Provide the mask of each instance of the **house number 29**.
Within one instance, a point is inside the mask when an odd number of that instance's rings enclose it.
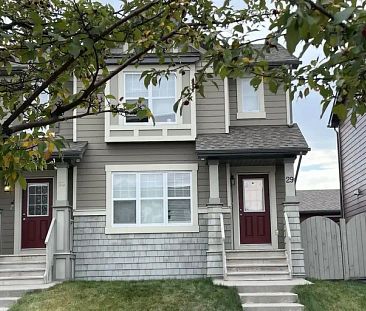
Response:
[[[287,183],[293,183],[294,181],[294,177],[285,177],[286,184]]]

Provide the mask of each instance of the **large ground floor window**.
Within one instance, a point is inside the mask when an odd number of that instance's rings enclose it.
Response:
[[[107,178],[107,223],[107,231],[112,233],[121,231],[134,232],[137,228],[142,228],[144,232],[157,232],[161,230],[165,232],[167,228],[173,228],[173,231],[179,231],[180,227],[184,231],[196,224],[197,212],[197,164],[180,164],[158,165],[150,164],[141,166],[133,165],[118,165],[106,166]]]

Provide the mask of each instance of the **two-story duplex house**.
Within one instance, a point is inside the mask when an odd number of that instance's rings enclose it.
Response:
[[[65,122],[57,125],[57,132],[70,141],[61,159],[55,154],[55,169],[27,175],[28,181],[27,189],[23,190],[18,185],[12,193],[0,189],[1,227],[1,260],[14,263],[6,268],[18,271],[20,263],[28,261],[33,268],[33,274],[20,273],[7,276],[9,282],[45,282],[70,278],[96,280],[214,277],[241,280],[273,279],[278,280],[304,276],[303,251],[301,247],[300,222],[295,189],[294,162],[297,155],[306,154],[309,148],[297,125],[292,122],[291,103],[288,94],[281,89],[274,95],[264,82],[256,91],[250,84],[250,76],[235,80],[215,78],[218,88],[208,81],[205,86],[205,98],[196,93],[191,103],[185,106],[181,114],[173,113],[173,106],[182,88],[190,82],[201,64],[200,51],[192,50],[176,59],[189,66],[189,71],[173,73],[167,81],[163,79],[160,85],[145,87],[139,78],[142,71],[158,65],[158,60],[152,55],[145,58],[139,66],[126,69],[108,83],[106,92],[128,101],[143,97],[155,116],[156,124],[130,116],[99,115]],[[280,47],[266,56],[271,66],[286,64],[290,69],[299,64],[299,60]],[[118,59],[117,55],[108,61],[112,69]],[[80,86],[77,80],[69,84],[76,91]]]

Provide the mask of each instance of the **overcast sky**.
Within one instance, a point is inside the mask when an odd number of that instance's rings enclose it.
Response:
[[[333,129],[327,128],[329,116],[329,110],[320,120],[321,111],[320,100],[320,95],[313,92],[305,99],[294,99],[293,106],[294,121],[299,124],[300,128],[306,139],[311,149],[311,151],[303,158],[297,184],[297,189],[332,189],[339,188],[338,167],[337,160],[336,137]],[[314,49],[305,55],[301,60],[304,63],[309,63],[309,61],[319,55],[319,52]],[[231,0],[234,6],[239,8],[243,7],[243,0]],[[118,6],[119,0],[101,0],[101,2],[107,3],[111,3],[115,6]],[[214,0],[219,4],[223,0]]]

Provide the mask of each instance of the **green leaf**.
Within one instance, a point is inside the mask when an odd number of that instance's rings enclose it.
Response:
[[[24,176],[20,175],[18,179],[18,181],[24,191],[26,189],[27,185],[26,178],[25,180]]]
[[[341,104],[338,104],[334,106],[332,110],[334,114],[336,114],[339,118],[341,120],[345,120],[347,116],[347,109],[345,105]]]
[[[77,43],[73,42],[69,45],[68,49],[70,54],[76,58],[79,56],[81,49],[81,48],[80,44],[75,44]]]
[[[298,27],[296,27],[296,22],[294,21],[288,26],[287,31],[285,37],[287,45],[287,48],[290,53],[293,53],[295,50],[298,43],[300,39],[299,33],[298,31]]]
[[[354,7],[348,7],[342,11],[338,12],[334,15],[334,22],[337,24],[339,24],[346,20],[350,18],[353,13],[355,9]]]

